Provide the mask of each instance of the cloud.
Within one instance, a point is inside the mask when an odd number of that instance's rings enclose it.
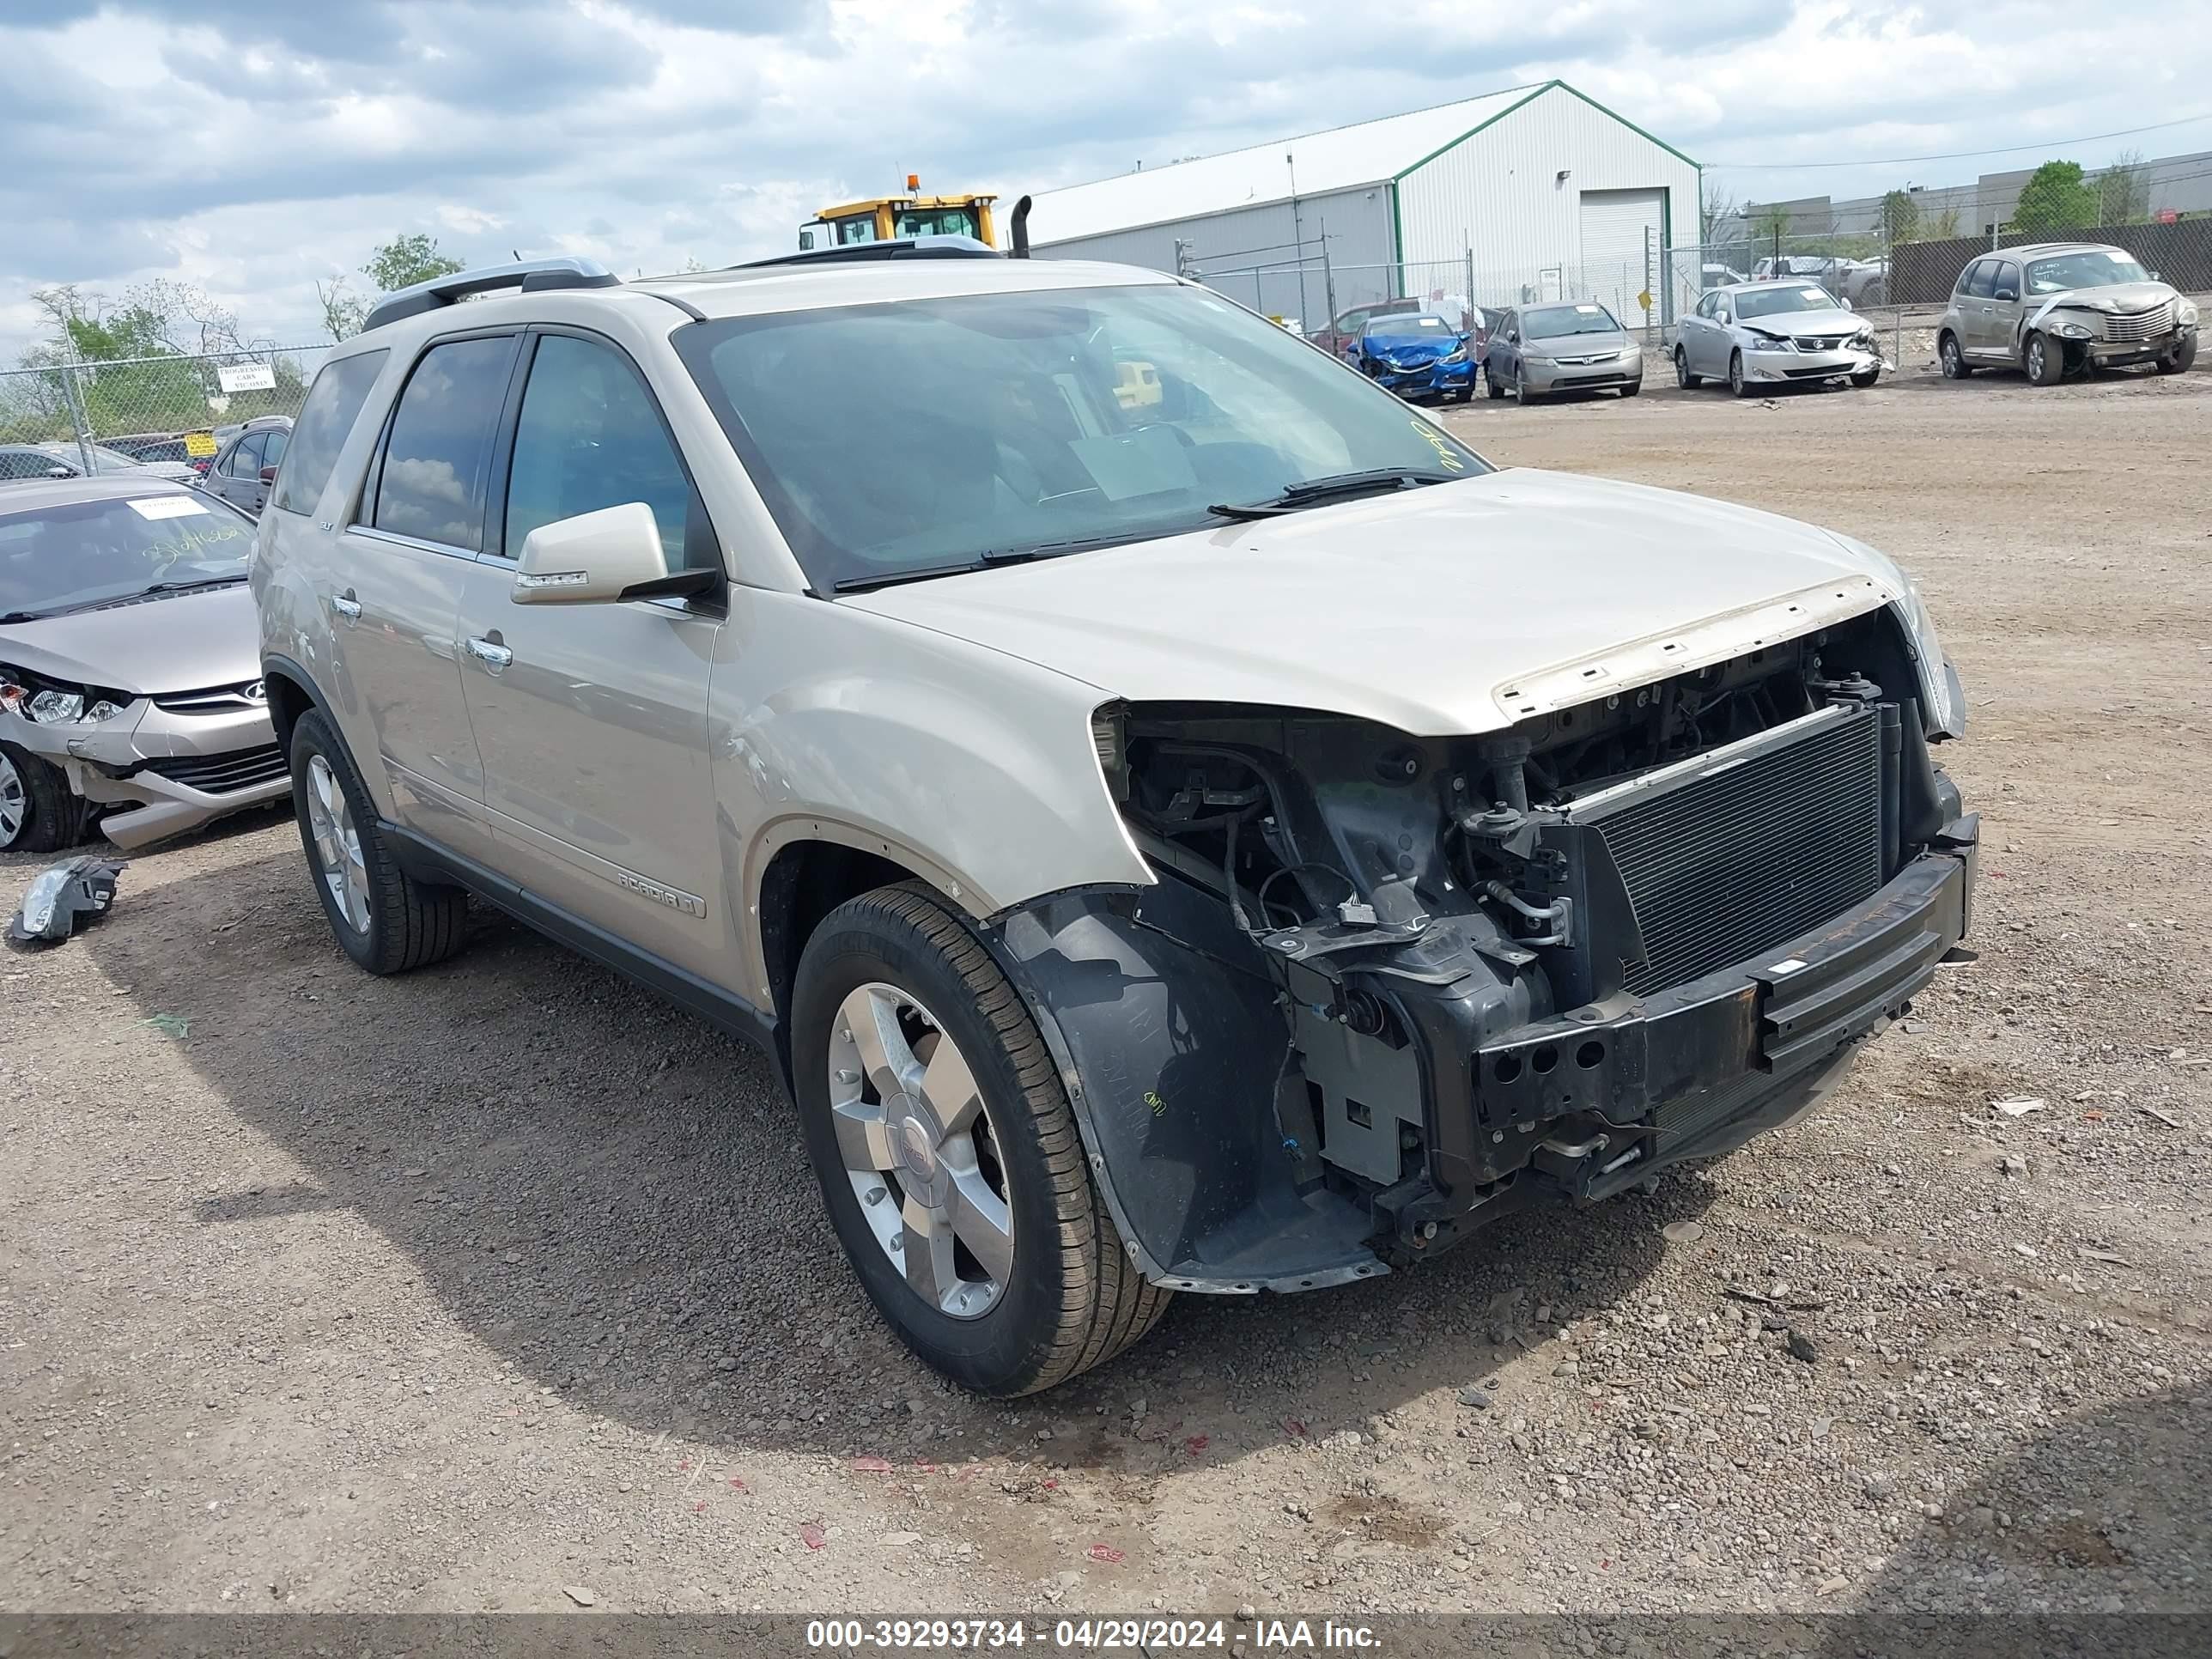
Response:
[[[890,191],[911,170],[938,189],[1037,190],[1559,76],[1700,160],[1729,165],[1708,174],[1741,198],[1942,183],[2043,159],[2037,154],[1859,172],[1784,172],[1782,163],[2061,140],[2204,106],[2212,43],[2184,0],[2139,0],[2127,31],[2045,0],[1718,0],[1682,8],[1637,0],[1569,0],[1548,9],[1503,0],[1403,0],[1383,15],[1300,0],[1196,9],[1176,0],[328,0],[299,6],[255,0],[49,0],[0,24],[0,357],[11,362],[37,323],[29,290],[64,280],[112,291],[158,274],[203,284],[260,336],[316,337],[315,282],[356,272],[377,243],[417,230],[471,261],[560,250],[593,252],[625,274],[724,263],[788,248],[797,224],[825,203]],[[2136,140],[2151,155],[2212,146],[2211,124]],[[2100,163],[2123,142],[2084,147],[2077,159]]]

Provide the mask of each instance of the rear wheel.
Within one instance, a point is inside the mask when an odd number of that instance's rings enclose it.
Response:
[[[65,775],[50,763],[13,744],[0,744],[0,850],[43,853],[75,846],[84,839],[88,818],[88,805],[71,792]]]
[[[1702,384],[1702,377],[1690,371],[1686,349],[1678,343],[1674,354],[1674,363],[1679,386],[1684,389],[1694,389]]]
[[[2179,344],[2171,352],[2155,360],[2155,368],[2159,373],[2170,374],[2187,372],[2192,367],[2197,353],[2197,337],[2193,333],[2185,337]]]
[[[1941,336],[1938,345],[1939,360],[1942,374],[1946,379],[1962,380],[1969,376],[1973,368],[1964,357],[1959,341],[1955,336],[1947,331]]]
[[[2029,335],[2024,351],[2024,364],[2028,379],[2037,386],[2056,386],[2063,378],[2064,372],[2064,354],[2062,343],[2040,332]]]
[[[1492,399],[1501,399],[1504,394],[1503,386],[1499,383],[1494,368],[1486,365],[1484,371],[1484,380],[1487,396]]]
[[[1060,1074],[1026,1006],[967,927],[921,887],[878,889],[834,910],[805,944],[792,1003],[792,1058],[803,1136],[836,1232],[872,1302],[917,1356],[965,1387],[1004,1398],[1045,1389],[1110,1358],[1152,1328],[1171,1297],[1146,1281],[1129,1257],[1095,1185]]]
[[[315,888],[338,945],[356,963],[373,974],[390,975],[432,963],[454,953],[465,940],[466,896],[458,887],[417,879],[401,868],[384,838],[375,807],[343,744],[319,711],[302,715],[293,731],[290,757],[295,814]]]

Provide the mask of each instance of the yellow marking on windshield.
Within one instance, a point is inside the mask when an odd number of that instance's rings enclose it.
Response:
[[[1449,439],[1442,433],[1420,418],[1415,417],[1409,422],[1413,429],[1436,449],[1440,463],[1449,471],[1455,473],[1465,471],[1465,462],[1454,450]]]

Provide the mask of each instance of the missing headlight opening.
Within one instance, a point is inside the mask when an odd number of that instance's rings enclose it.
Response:
[[[1272,708],[1141,704],[1106,710],[1093,732],[1110,792],[1161,884],[1134,900],[1118,974],[1138,985],[1136,957],[1169,985],[1185,951],[1222,986],[1167,999],[1186,1021],[1178,1099],[1222,1090],[1216,1147],[1236,1133],[1235,1091],[1249,1093],[1252,1146],[1218,1185],[1138,1224],[1163,1267],[1203,1285],[1209,1261],[1250,1263],[1265,1216],[1300,1218],[1300,1270],[1313,1269],[1312,1234],[1339,1241],[1339,1267],[1373,1253],[1401,1263],[1538,1197],[1600,1198],[1680,1159],[1716,1155],[1808,1109],[1834,1079],[1853,1045],[1893,1018],[1964,928],[1974,826],[1931,757],[1914,659],[1892,611],[1887,610],[1476,737],[1419,738],[1354,719]],[[1086,1041],[1080,1006],[1048,993],[1074,1045]],[[1066,914],[1042,918],[1065,956],[1079,933]],[[1907,927],[1904,920],[1948,905],[1949,920]]]

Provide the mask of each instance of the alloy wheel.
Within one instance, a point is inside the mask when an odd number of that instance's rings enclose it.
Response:
[[[21,773],[8,755],[0,752],[0,849],[12,847],[21,835],[28,815],[27,792]]]
[[[1686,390],[1690,384],[1686,350],[1679,344],[1674,354],[1674,364],[1677,377],[1678,386]]]
[[[357,828],[353,822],[347,797],[326,757],[319,753],[309,758],[307,809],[320,876],[340,915],[355,933],[366,933],[369,925],[369,884]]]
[[[1959,372],[1962,361],[1959,345],[1954,338],[1946,336],[1942,343],[1942,368],[1947,377],[1955,379],[1961,378]]]
[[[1011,1279],[1014,1245],[1010,1192],[996,1138],[975,1075],[951,1036],[913,995],[889,984],[870,981],[854,989],[840,1005],[828,1055],[830,1108],[839,1152],[868,1229],[912,1291],[935,1311],[957,1318],[975,1319],[997,1304]]]

